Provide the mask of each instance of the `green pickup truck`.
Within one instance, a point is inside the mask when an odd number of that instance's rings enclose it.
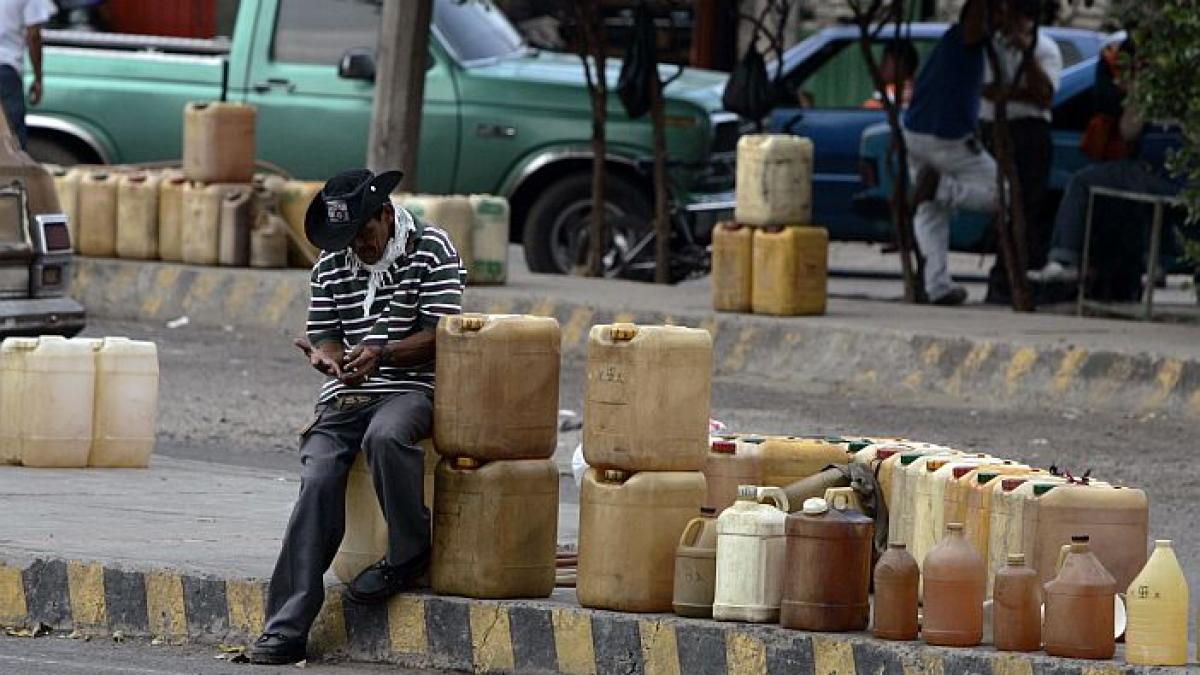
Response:
[[[223,99],[250,103],[258,108],[258,156],[299,178],[320,179],[364,162],[374,89],[374,55],[380,12],[380,0],[240,0],[233,39],[194,40],[66,31],[45,31],[45,98],[28,116],[31,155],[53,163],[137,163],[180,158],[182,140],[182,110],[187,101]],[[568,271],[590,210],[591,114],[582,65],[576,55],[540,52],[526,46],[501,11],[485,1],[435,0],[427,71],[418,178],[422,193],[492,193],[508,197],[513,207],[513,241],[523,242],[531,270],[551,273]],[[696,239],[704,242],[713,221],[732,208],[733,167],[738,127],[736,116],[721,111],[724,74],[689,69],[667,89],[667,122],[673,199],[687,215]],[[613,94],[609,114],[609,211],[624,228],[649,227],[652,191],[646,168],[652,145],[649,118],[630,120]],[[618,62],[608,72],[609,83],[616,85]],[[627,240],[618,230],[614,245]]]

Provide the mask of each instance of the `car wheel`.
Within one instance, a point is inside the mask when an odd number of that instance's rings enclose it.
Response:
[[[590,175],[581,173],[569,176],[551,185],[531,205],[524,229],[524,250],[529,269],[536,273],[567,274],[585,258],[588,242],[588,233],[593,206]],[[628,256],[630,248],[651,229],[652,206],[642,190],[628,180],[611,174],[606,183],[606,206],[608,217],[609,240],[605,256],[605,275],[609,275]],[[653,247],[649,247],[648,255],[653,256]]]
[[[72,149],[60,142],[46,136],[35,134],[31,134],[28,139],[27,146],[28,153],[32,158],[41,163],[63,166],[72,166],[77,164],[94,163],[94,158],[82,156]]]

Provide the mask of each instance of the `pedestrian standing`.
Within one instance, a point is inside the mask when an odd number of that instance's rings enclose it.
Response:
[[[903,123],[910,161],[910,170],[915,176],[914,203],[915,207],[914,230],[924,261],[924,288],[929,302],[938,305],[960,305],[967,299],[966,289],[954,284],[948,268],[951,215],[959,208],[981,211],[995,211],[997,198],[996,164],[976,138],[983,79],[988,1],[968,0],[962,9],[958,23],[950,27],[934,48],[918,75],[911,104],[904,113]]]
[[[1012,85],[1006,108],[1011,149],[1021,187],[1026,228],[1024,244],[1027,255],[1027,269],[1039,269],[1045,264],[1050,238],[1049,218],[1043,218],[1053,153],[1051,126],[1053,98],[1059,87],[1063,62],[1061,51],[1052,38],[1036,28],[1042,10],[1043,0],[1010,0],[1004,22],[993,41],[999,64],[988,63],[985,69],[983,95],[980,111],[981,135],[990,149],[994,136],[995,102],[1004,84]],[[1004,260],[998,259],[990,273],[987,301],[1007,305],[1012,299]]]
[[[0,0],[0,102],[11,129],[19,140],[22,150],[27,148],[27,132],[25,124],[26,103],[23,77],[25,54],[27,50],[34,77],[29,90],[29,105],[36,106],[41,102],[43,92],[42,53],[41,26],[51,19],[58,9],[52,0]]]
[[[465,272],[447,233],[391,203],[389,196],[401,180],[400,172],[373,173],[361,168],[334,176],[312,202],[306,216],[306,237],[324,252],[312,268],[306,343],[297,343],[308,354],[310,365],[326,376],[313,420],[301,434],[301,486],[268,589],[266,627],[249,653],[253,663],[288,664],[305,659],[308,634],[325,598],[324,576],[336,554],[345,531],[345,497],[349,470],[359,452],[365,453],[388,530],[386,555],[351,582],[346,595],[358,604],[379,604],[401,591],[416,587],[429,568],[431,553],[429,514],[423,503],[424,457],[418,442],[432,434],[435,332],[440,317],[460,313]]]

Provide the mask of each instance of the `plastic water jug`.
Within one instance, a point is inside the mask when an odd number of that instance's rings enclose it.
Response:
[[[986,580],[986,567],[984,561],[965,539],[961,522],[947,525],[946,535],[930,552],[921,566],[924,590],[923,599],[925,612],[922,633],[924,641],[931,645],[958,647],[968,647],[980,644],[983,634],[983,608]]]
[[[434,435],[438,452],[447,457],[465,456],[483,460],[521,459],[547,459],[553,455],[557,446],[558,404],[561,334],[558,322],[552,318],[528,316],[468,314],[443,318],[439,323],[436,336],[437,349]]]
[[[92,442],[95,381],[94,340],[70,340],[56,336],[42,336],[34,345],[28,342],[17,342],[15,348],[28,350],[24,357],[26,375],[23,390],[27,401],[36,401],[38,405],[24,405],[22,413],[22,465],[30,467],[51,467],[58,468],[83,467],[87,465]]]
[[[811,208],[813,164],[813,144],[809,139],[791,135],[777,134],[746,134],[739,139],[737,148],[736,197],[735,219],[740,223],[759,226],[782,225],[803,225],[811,222]]]
[[[713,618],[719,621],[738,621],[760,623],[773,623],[779,620],[786,560],[786,545],[785,530],[788,507],[787,497],[780,488],[741,485],[737,501],[718,517],[717,567],[713,611]],[[773,505],[759,503],[769,498]]]
[[[1057,477],[1040,475],[1035,479],[1026,476],[1001,478],[1000,486],[994,489],[988,550],[988,579],[987,594],[990,598],[993,594],[995,572],[1005,565],[1008,555],[1018,553],[1025,554],[1027,564],[1036,569],[1025,547],[1023,514],[1026,502],[1034,495],[1035,489],[1041,491],[1066,481]]]
[[[1127,661],[1132,664],[1147,665],[1181,666],[1186,664],[1188,653],[1188,624],[1189,590],[1185,576],[1169,540],[1157,540],[1146,565],[1128,588],[1126,595],[1128,622],[1125,634]]]
[[[330,567],[337,578],[344,583],[349,583],[367,568],[385,557],[387,549],[387,524],[378,500],[371,472],[364,452],[359,452],[349,472],[345,500],[345,532],[340,546]],[[434,452],[431,441],[427,439],[419,443],[424,452],[424,475],[423,500],[425,508],[432,511],[435,492],[435,474],[439,456]]]
[[[250,185],[241,185],[227,190],[222,203],[218,237],[219,243],[218,259],[221,265],[243,267],[249,265],[252,209],[254,205],[254,192]]]
[[[83,172],[78,169],[68,169],[60,167],[53,172],[55,187],[61,207],[67,218],[68,226],[73,249],[78,247],[78,221],[79,213],[78,208],[79,188]]]
[[[257,218],[251,231],[250,242],[250,266],[256,268],[282,268],[287,266],[288,240],[287,225],[279,215],[272,211],[266,211],[258,214]]]
[[[104,171],[92,171],[82,177],[79,190],[79,219],[78,232],[79,237],[78,250],[82,255],[94,257],[114,257],[116,252],[117,184],[117,175]]]
[[[719,223],[712,233],[712,272],[711,277],[713,306],[716,311],[738,312],[749,313],[752,308],[752,295],[753,229],[733,223]]]
[[[159,177],[145,171],[121,175],[118,180],[118,191],[116,233],[116,253],[120,258],[150,260],[158,258]]]
[[[447,232],[456,248],[463,268],[470,271],[474,264],[473,242],[474,214],[471,202],[468,197],[459,195],[439,196],[431,195],[416,195],[405,198],[403,205],[410,213],[423,219]]]
[[[715,512],[709,508],[702,508],[701,516],[689,522],[680,538],[676,551],[674,579],[673,610],[679,616],[695,618],[711,618],[715,589],[717,536]]]
[[[990,559],[990,530],[992,506],[1002,478],[1006,477],[1027,476],[1041,477],[1047,475],[1046,471],[1015,463],[982,466],[964,476],[955,487],[966,492],[962,497],[963,504],[952,518],[947,512],[947,521],[963,520],[967,539],[986,561]],[[950,508],[949,500],[946,508]]]
[[[504,284],[507,279],[510,221],[510,209],[507,199],[498,196],[477,194],[469,197],[473,215],[471,248],[473,255],[473,264],[468,270],[468,282],[472,284]]]
[[[754,313],[783,316],[821,315],[826,312],[828,232],[822,227],[788,227],[775,231],[759,229],[753,233],[752,290],[752,308]]]
[[[892,543],[876,564],[874,572],[873,636],[880,639],[907,641],[915,640],[918,635],[918,614],[920,573],[918,564],[902,543]]]
[[[25,419],[24,409],[27,398],[27,380],[27,357],[37,346],[37,338],[12,337],[0,342],[0,464],[20,464],[23,450]]]
[[[256,149],[256,109],[252,106],[240,103],[220,102],[191,102],[185,107],[183,161],[184,172],[190,180],[209,183],[249,182],[254,176]]]
[[[589,466],[634,471],[701,471],[705,465],[709,444],[708,428],[712,364],[712,337],[707,331],[675,326],[636,326],[631,323],[593,326],[589,336],[583,434],[584,454]]]
[[[1001,470],[1018,467],[1029,468],[1012,461],[997,458],[986,463],[973,463],[968,460],[952,462],[950,473],[945,482],[941,510],[943,520],[939,524],[943,529],[946,522],[963,522],[967,538],[986,561],[986,556],[983,549],[972,537],[972,525],[968,518],[968,503],[974,488],[979,488],[978,475],[990,469],[995,468],[987,482],[999,475]]]
[[[890,443],[888,444],[880,444],[866,448],[855,455],[855,462],[871,466],[877,478],[884,501],[888,508],[890,514],[892,510],[893,488],[893,468],[901,453],[912,450],[911,446],[901,443]]]
[[[673,598],[675,553],[681,534],[701,507],[706,491],[704,477],[700,472],[647,472],[633,473],[612,469],[602,471],[592,468],[584,475],[580,496],[579,557],[576,589],[579,603],[584,607],[632,612],[671,612]]]
[[[194,182],[186,185],[183,194],[181,250],[183,262],[195,265],[217,265],[220,260],[220,227],[223,201],[228,193],[243,188],[237,184],[203,184]]]
[[[1053,656],[1090,659],[1111,659],[1115,653],[1114,616],[1115,581],[1102,564],[1092,553],[1086,536],[1072,537],[1069,551],[1057,576],[1044,586],[1045,606],[1043,637],[1046,652]]]
[[[748,443],[733,437],[714,439],[710,445],[710,450],[703,470],[707,483],[707,496],[704,505],[718,514],[737,500],[739,485],[756,485],[762,483],[760,444]]]
[[[1113,577],[1118,588],[1127,588],[1145,565],[1149,524],[1149,505],[1145,493],[1140,489],[1098,484],[1085,485],[1065,484],[1042,493],[1035,492],[1034,498],[1026,501],[1023,517],[1023,546],[1033,567],[1041,573],[1043,582],[1050,580],[1059,549],[1075,534],[1088,534],[1090,551]]]
[[[135,341],[125,338],[111,337],[95,342],[95,383],[93,435],[88,465],[95,467],[128,468],[143,468],[147,466],[155,445],[158,412],[159,372],[157,349],[153,342]]]
[[[761,447],[761,462],[764,485],[785,488],[791,484],[818,473],[830,465],[847,464],[851,458],[840,445],[823,439],[787,436],[789,437],[768,437]]]
[[[904,543],[913,551],[915,529],[915,514],[917,499],[917,488],[919,476],[926,472],[926,464],[931,461],[946,461],[959,454],[949,449],[922,448],[914,452],[901,453],[899,461],[894,465],[893,489],[895,496],[895,509],[889,513],[889,541],[896,541]],[[917,558],[919,566],[923,563],[923,558]]]
[[[1010,554],[1008,558],[1008,564],[998,571],[995,579],[993,613],[993,642],[997,650],[1023,652],[1038,651],[1041,647],[1041,628],[1042,586],[1037,572],[1025,564],[1024,554]]]
[[[857,511],[832,509],[825,499],[814,498],[806,501],[801,511],[788,516],[786,525],[787,559],[780,618],[782,627],[810,631],[861,631],[868,627],[870,616],[870,591],[873,550],[874,520]]]
[[[319,251],[306,239],[304,223],[307,210],[315,196],[322,190],[324,182],[286,181],[279,193],[279,210],[289,228],[289,266],[310,267],[319,256]]]
[[[482,463],[473,459],[461,457],[440,462],[436,473],[431,581],[435,593],[478,598],[537,598],[550,596],[555,586],[558,501],[558,470],[553,460],[513,460]]]
[[[159,257],[164,261],[173,262],[182,262],[183,205],[183,195],[187,182],[182,173],[178,171],[169,171],[164,173],[160,182],[158,224]]]

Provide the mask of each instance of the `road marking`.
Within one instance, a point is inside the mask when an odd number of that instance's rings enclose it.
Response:
[[[594,316],[594,311],[589,307],[580,306],[574,309],[562,331],[562,344],[564,348],[575,347],[588,337],[591,322]]]
[[[963,379],[973,374],[979,370],[992,354],[994,346],[991,342],[983,342],[973,346],[960,365],[956,369],[946,386],[947,393],[956,396],[961,393]]]
[[[722,364],[721,370],[730,373],[736,373],[742,371],[745,366],[752,348],[757,331],[754,326],[745,326],[740,333],[737,340]]]
[[[23,584],[22,571],[14,567],[0,565],[0,623],[7,625],[14,625],[24,623],[28,618],[28,606]]]
[[[1058,394],[1065,393],[1079,373],[1088,356],[1088,351],[1077,348],[1070,348],[1063,357],[1058,370],[1052,381],[1052,391]]]
[[[326,597],[319,614],[312,627],[309,642],[315,645],[323,653],[333,652],[345,646],[348,642],[343,605],[343,592],[340,587],[326,589]]]
[[[726,668],[728,675],[766,675],[767,671],[766,652],[765,644],[760,640],[750,635],[733,631],[726,633]]]
[[[851,643],[847,641],[813,635],[812,639],[815,675],[848,675],[856,673],[856,665]]]
[[[1148,409],[1158,408],[1164,404],[1173,392],[1180,380],[1182,375],[1184,364],[1181,360],[1172,358],[1164,361],[1156,376],[1157,389],[1147,400],[1144,407]]]
[[[245,635],[256,636],[261,632],[265,624],[265,602],[263,586],[260,582],[241,580],[230,580],[225,583],[229,618],[229,624],[232,629]]]
[[[1027,658],[1015,655],[994,655],[991,662],[992,675],[1033,675],[1032,662]]]
[[[85,563],[78,561],[70,561],[67,566],[69,595],[71,607],[72,620],[75,627],[87,627],[94,628],[107,626],[107,617],[104,584],[104,569],[100,563]]]
[[[392,651],[401,654],[424,654],[428,647],[426,627],[424,600],[417,596],[397,595],[388,602],[388,617],[389,639]]]
[[[515,667],[509,615],[505,607],[495,603],[471,603],[469,616],[474,668],[478,672],[512,671]]]
[[[1025,347],[1018,350],[1013,356],[1006,371],[1005,380],[1008,395],[1012,396],[1016,394],[1020,381],[1030,372],[1037,361],[1039,356],[1038,351],[1031,347]]]
[[[555,607],[552,611],[552,622],[559,670],[570,675],[595,675],[596,671],[595,651],[591,626],[591,617],[588,613]]]
[[[149,629],[153,636],[168,639],[183,639],[187,637],[187,627],[185,603],[182,579],[180,575],[159,571],[153,571],[144,574]]]
[[[639,634],[641,643],[645,675],[680,675],[681,671],[679,660],[676,633],[673,625],[658,621],[641,620],[639,624]]]

